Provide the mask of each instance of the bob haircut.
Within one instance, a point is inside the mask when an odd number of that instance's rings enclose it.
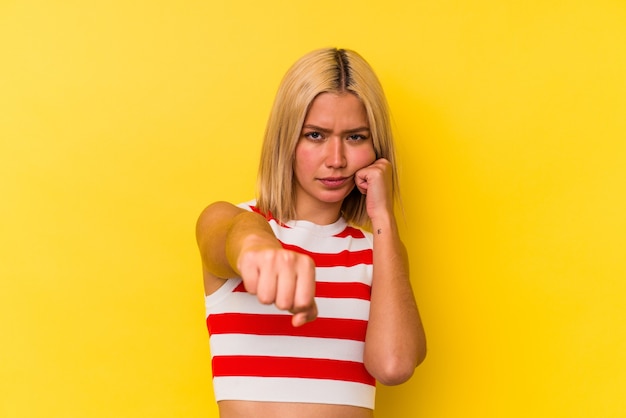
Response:
[[[303,124],[312,101],[320,94],[329,92],[341,94],[347,93],[356,95],[364,105],[367,115],[376,158],[384,158],[390,161],[392,169],[392,192],[394,200],[398,195],[396,162],[388,106],[381,84],[370,65],[357,52],[345,49],[328,48],[312,51],[295,62],[285,75],[278,89],[266,128],[262,149],[258,174],[257,195],[257,206],[260,212],[273,217],[282,223],[295,218],[295,186],[293,169],[295,157],[295,149],[300,137]],[[342,203],[341,213],[348,223],[362,227],[370,228],[370,221],[366,211],[365,198],[355,186]]]

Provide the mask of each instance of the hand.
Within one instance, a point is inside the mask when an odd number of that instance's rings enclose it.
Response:
[[[252,249],[241,252],[237,265],[246,289],[248,293],[256,295],[259,301],[264,304],[274,304],[279,309],[293,313],[292,324],[295,328],[317,318],[317,307],[314,299],[315,293],[315,266],[313,261],[309,256],[280,248],[267,248],[265,249]]]
[[[384,214],[393,214],[392,171],[391,162],[381,157],[370,165],[358,170],[355,174],[355,183],[360,192],[366,195],[366,209],[369,217],[373,220],[378,216]]]

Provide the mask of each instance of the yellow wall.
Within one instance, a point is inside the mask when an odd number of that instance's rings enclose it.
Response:
[[[497,0],[259,2],[195,1],[82,1],[4,0],[0,4],[0,380],[0,417],[215,417],[199,269],[193,231],[196,216],[205,205],[220,198],[237,202],[252,197],[260,139],[276,86],[288,65],[306,51],[326,45],[358,49],[378,71],[389,97],[397,130],[406,215],[405,238],[410,249],[414,284],[429,337],[429,357],[406,386],[379,389],[378,417],[626,417],[626,183],[626,4],[622,0],[505,2]]]

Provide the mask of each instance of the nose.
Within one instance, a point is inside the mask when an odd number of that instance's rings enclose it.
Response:
[[[333,138],[326,143],[327,147],[326,166],[333,168],[341,168],[345,167],[347,162],[346,159],[343,141],[339,138]]]

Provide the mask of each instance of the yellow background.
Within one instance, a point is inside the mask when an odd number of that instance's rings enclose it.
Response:
[[[414,285],[429,339],[429,356],[407,385],[378,389],[378,417],[626,417],[626,4],[621,0],[524,1],[481,0],[264,2],[190,1],[1,1],[0,8],[0,411],[1,417],[217,417],[211,390],[209,353],[194,225],[203,206],[219,198],[239,202],[253,197],[260,141],[274,92],[286,68],[303,53],[322,46],[349,47],[361,52],[377,70],[387,92],[397,133],[406,220],[402,230],[411,255]]]

